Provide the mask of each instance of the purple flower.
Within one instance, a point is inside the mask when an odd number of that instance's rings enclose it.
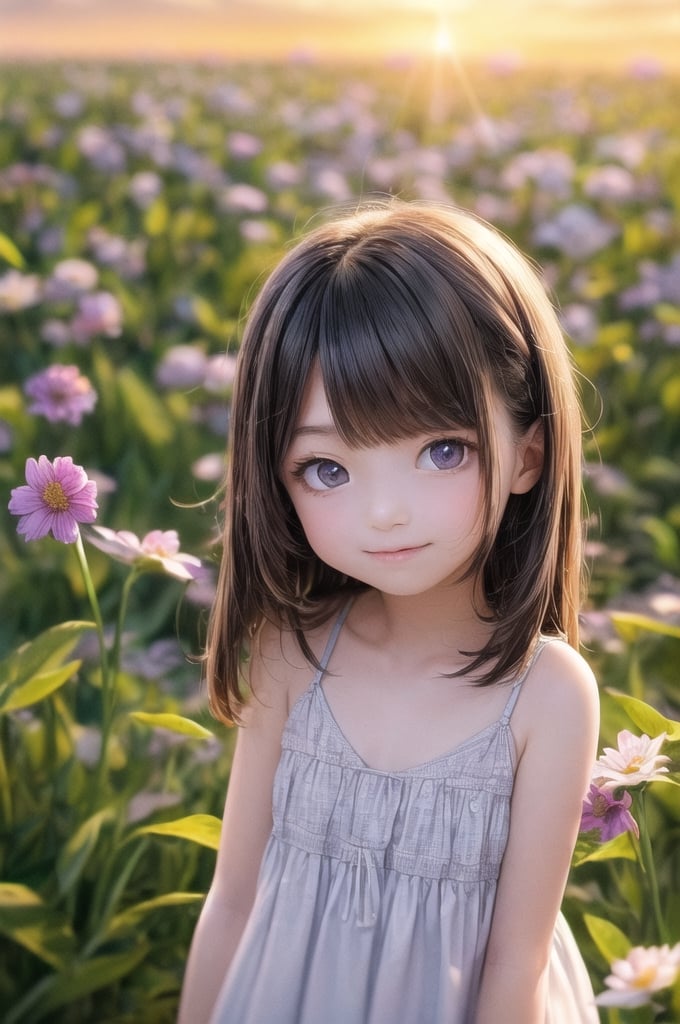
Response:
[[[101,171],[111,173],[117,173],[123,170],[126,164],[126,158],[125,151],[112,132],[96,125],[87,124],[80,128],[76,141],[78,149],[83,156],[91,162],[94,167]]]
[[[74,426],[79,426],[84,415],[92,411],[97,401],[97,394],[87,377],[81,375],[77,366],[56,364],[28,378],[24,385],[25,394],[33,400],[28,409],[29,413],[41,415],[51,422],[65,421]]]
[[[619,227],[601,218],[591,209],[583,204],[571,203],[560,210],[552,219],[543,221],[538,224],[533,235],[533,243],[538,246],[553,247],[575,261],[587,259],[607,246],[620,232]]]
[[[135,204],[142,209],[147,209],[160,194],[163,187],[163,182],[159,175],[153,171],[140,171],[135,174],[131,178],[128,186],[128,190]]]
[[[588,831],[595,830],[599,832],[601,842],[605,842],[614,838],[625,831],[632,831],[639,839],[639,828],[629,809],[632,803],[632,798],[629,792],[623,791],[621,798],[615,798],[612,791],[601,789],[596,783],[592,783],[586,798],[583,803],[580,831]]]
[[[57,301],[74,299],[96,287],[98,280],[98,272],[95,266],[88,261],[75,258],[62,260],[56,264],[45,284],[44,294],[47,299]]]
[[[37,461],[30,457],[26,463],[26,484],[12,490],[9,505],[10,512],[21,517],[17,530],[27,541],[39,539],[51,532],[56,540],[65,543],[75,543],[79,534],[78,523],[92,523],[96,518],[96,484],[89,480],[83,468],[74,464],[71,457],[57,457],[52,463],[42,454]]]
[[[98,292],[84,295],[78,301],[78,309],[71,323],[71,328],[75,341],[81,344],[86,344],[95,334],[103,334],[109,337],[118,337],[122,330],[122,309],[118,300],[114,295],[108,292]]]
[[[187,389],[203,385],[208,369],[208,358],[201,349],[193,345],[176,345],[168,349],[164,354],[156,370],[155,376],[156,382],[161,388],[170,389]]]

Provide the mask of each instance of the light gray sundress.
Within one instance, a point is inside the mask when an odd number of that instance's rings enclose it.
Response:
[[[273,830],[263,858],[254,906],[211,1019],[213,1024],[472,1024],[492,915],[497,881],[507,838],[515,759],[510,720],[526,671],[513,686],[501,717],[447,754],[419,766],[398,772],[377,771],[367,766],[346,739],[327,704],[321,682],[348,609],[337,619],[312,684],[294,706],[285,727],[273,795]],[[547,1024],[598,1024],[587,972],[566,921],[561,915],[556,928],[550,967]]]

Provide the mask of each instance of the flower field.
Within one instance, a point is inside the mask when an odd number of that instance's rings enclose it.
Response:
[[[602,752],[595,766],[564,908],[586,957],[604,1024],[680,1022],[680,142],[677,131],[680,81],[643,65],[617,76],[531,72],[498,64],[469,74],[414,64],[326,67],[303,61],[286,65],[6,65],[0,83],[0,679],[0,999],[6,1024],[173,1021],[190,936],[212,869],[234,735],[208,716],[199,659],[214,581],[229,400],[242,318],[261,281],[288,245],[329,209],[374,195],[456,202],[492,222],[534,256],[555,299],[581,376],[585,424],[589,596],[583,616],[584,649],[602,684]]]

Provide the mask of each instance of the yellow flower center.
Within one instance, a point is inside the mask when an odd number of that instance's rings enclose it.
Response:
[[[63,512],[69,510],[69,500],[63,489],[62,485],[56,481],[51,481],[45,487],[42,493],[42,498],[45,503],[52,510],[56,512]]]
[[[626,767],[622,769],[622,774],[633,774],[639,771],[643,761],[643,757],[637,756],[632,758]]]
[[[656,970],[655,966],[651,965],[639,973],[632,981],[632,987],[638,989],[647,989],[653,984],[656,979]]]

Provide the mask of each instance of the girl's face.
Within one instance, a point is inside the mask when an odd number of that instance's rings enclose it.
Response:
[[[320,372],[316,368],[308,380],[298,421],[282,467],[282,478],[311,548],[325,564],[388,595],[414,596],[452,582],[464,572],[480,544],[483,503],[482,482],[475,430],[453,428],[449,433],[425,434],[367,448],[349,447],[337,434],[328,406]],[[500,401],[494,405],[492,419],[498,453],[497,522],[511,493],[528,491],[540,474],[540,446],[532,429],[520,441],[514,436],[508,415]]]

